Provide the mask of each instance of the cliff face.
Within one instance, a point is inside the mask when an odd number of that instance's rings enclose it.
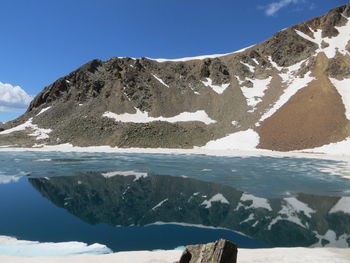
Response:
[[[5,130],[0,132],[0,145],[16,144],[22,146],[30,146],[36,144],[53,144],[70,143],[81,146],[106,145],[122,147],[146,147],[191,148],[195,146],[213,145],[208,142],[227,137],[239,132],[254,143],[253,147],[285,151],[317,147],[333,142],[341,141],[350,135],[350,106],[347,88],[350,76],[350,4],[333,9],[324,16],[318,17],[276,33],[273,37],[261,43],[243,50],[228,54],[171,60],[140,58],[112,58],[107,61],[94,60],[48,86],[32,101],[26,113],[16,120],[2,125]]]

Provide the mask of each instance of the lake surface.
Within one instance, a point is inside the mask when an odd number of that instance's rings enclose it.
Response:
[[[154,249],[171,249],[189,244],[208,242],[220,238],[225,238],[237,243],[239,247],[251,248],[285,246],[317,246],[350,247],[350,180],[345,177],[350,175],[348,164],[344,162],[313,159],[261,157],[222,157],[195,155],[135,154],[92,153],[18,152],[0,152],[0,235],[13,236],[19,239],[46,242],[80,241],[90,244],[95,243],[104,244],[114,251]]]

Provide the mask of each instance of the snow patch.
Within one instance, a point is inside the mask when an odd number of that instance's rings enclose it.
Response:
[[[110,249],[104,245],[98,244],[87,245],[86,243],[76,242],[45,243],[41,243],[36,241],[31,241],[19,240],[15,238],[6,236],[0,236],[0,255],[9,255],[26,257],[39,256],[64,256],[84,254],[102,254],[113,253]]]
[[[240,63],[245,66],[248,67],[249,71],[253,73],[254,73],[255,69],[255,67],[247,63],[245,63],[241,61]]]
[[[273,106],[273,107],[266,112],[264,113],[259,122],[259,123],[270,117],[275,113],[285,104],[289,101],[291,97],[295,95],[298,91],[307,86],[311,81],[315,79],[315,78],[310,76],[312,72],[308,72],[304,77],[295,77],[295,75],[300,68],[301,64],[302,64],[306,61],[302,61],[298,63],[285,69],[287,73],[281,73],[280,75],[283,81],[283,82],[287,87],[284,91],[284,92]]]
[[[148,174],[147,173],[132,171],[132,170],[130,171],[115,171],[111,172],[101,173],[102,176],[106,178],[110,178],[116,176],[133,176],[135,177],[134,181],[136,181],[140,179],[140,178],[144,178],[148,176]]]
[[[313,37],[311,37],[298,30],[294,30],[297,34],[305,39],[318,45],[317,53],[324,52],[328,58],[333,58],[336,54],[337,51],[343,55],[350,55],[350,52],[346,51],[346,47],[350,39],[350,21],[348,17],[342,16],[347,19],[347,23],[343,26],[339,27],[335,27],[339,33],[337,36],[329,38],[329,37],[322,38],[322,28],[315,31],[310,28],[311,32],[313,33]],[[322,48],[322,42],[323,42],[329,45],[326,47]]]
[[[236,132],[225,137],[215,140],[210,141],[204,146],[199,148],[205,149],[212,150],[251,150],[256,149],[256,147],[259,143],[259,135],[253,130],[252,129],[248,129],[248,130]]]
[[[219,193],[215,195],[208,200],[204,200],[201,204],[203,207],[204,205],[206,209],[207,209],[211,208],[212,204],[212,202],[219,202],[223,204],[229,204],[229,201],[220,193]]]
[[[216,123],[216,121],[211,119],[204,110],[199,110],[195,112],[183,112],[176,116],[172,117],[150,117],[147,112],[143,112],[136,108],[136,113],[132,114],[128,113],[118,114],[110,112],[106,112],[101,116],[115,119],[113,120],[122,122],[143,123],[147,123],[157,121],[163,121],[172,123],[179,122],[184,122],[197,121],[202,122],[206,124]]]
[[[46,129],[40,128],[35,124],[32,123],[33,118],[30,118],[29,120],[24,123],[10,129],[5,130],[1,132],[0,131],[0,135],[7,134],[8,134],[19,131],[23,131],[27,129],[32,129],[33,131],[33,133],[27,135],[36,137],[36,140],[41,140],[49,138],[49,133],[53,131],[50,129]]]
[[[218,94],[222,94],[229,86],[230,85],[229,83],[220,85],[213,85],[212,83],[212,79],[208,78],[206,78],[206,81],[202,81],[203,84],[207,87],[209,87]]]
[[[247,80],[251,81],[253,83],[253,87],[252,88],[246,87],[242,87],[241,89],[247,101],[248,106],[252,107],[253,109],[248,112],[253,111],[255,110],[255,106],[263,100],[261,99],[265,94],[265,90],[269,87],[267,86],[271,83],[272,77],[267,77],[269,78],[261,80],[257,79],[251,79],[247,78]]]
[[[216,58],[226,56],[231,54],[238,53],[242,52],[254,46],[254,45],[247,47],[236,51],[234,52],[222,54],[204,55],[201,56],[189,57],[174,59],[169,59],[157,58],[159,59],[148,58],[148,59],[162,63],[165,62],[184,62],[194,60],[203,60],[209,58]]]
[[[349,137],[344,140],[340,142],[332,143],[320,147],[309,149],[305,149],[299,152],[318,153],[324,153],[334,155],[349,155],[350,143],[350,137]],[[350,175],[348,171],[345,171],[346,173],[344,177],[349,178],[350,178]]]
[[[52,107],[50,106],[45,108],[44,108],[35,116],[38,116],[43,113],[50,109]]]
[[[170,87],[161,79],[156,76],[157,75],[152,74],[153,77],[160,82],[160,83],[168,88]]]

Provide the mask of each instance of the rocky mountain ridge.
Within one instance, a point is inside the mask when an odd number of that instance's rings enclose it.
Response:
[[[276,33],[272,38],[251,47],[230,54],[173,60],[141,58],[112,58],[106,61],[94,60],[54,82],[37,95],[31,103],[26,113],[13,121],[0,126],[0,145],[26,146],[69,143],[79,146],[109,145],[115,147],[187,148],[202,147],[209,149],[252,149],[259,148],[284,151],[307,149],[342,141],[350,136],[350,104],[348,92],[350,73],[350,4],[332,10],[327,14],[296,25]]]

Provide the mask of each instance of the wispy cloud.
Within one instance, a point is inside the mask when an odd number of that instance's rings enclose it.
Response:
[[[291,4],[296,4],[302,1],[300,0],[279,0],[281,1],[273,2],[269,4],[263,8],[267,16],[272,16],[276,14],[279,10]]]
[[[0,82],[0,111],[8,111],[20,109],[25,109],[28,105],[32,99],[32,97],[25,92],[21,87],[17,86],[13,86],[10,84],[8,84]]]

